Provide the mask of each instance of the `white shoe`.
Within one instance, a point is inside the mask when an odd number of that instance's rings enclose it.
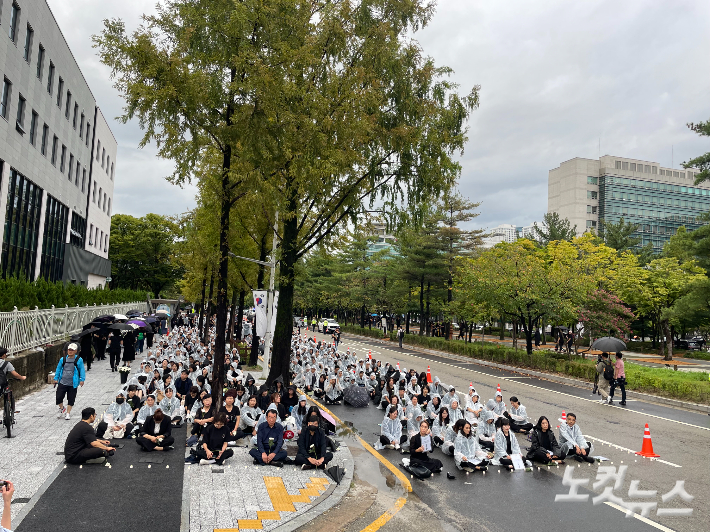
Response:
[[[394,449],[395,447],[394,445],[390,444],[383,446],[388,449]]]
[[[602,399],[599,400],[599,404],[605,404],[607,401],[606,400],[602,398]]]
[[[65,420],[70,420],[71,418],[70,414],[68,411],[65,415]]]
[[[65,416],[66,410],[66,409],[67,408],[63,407],[59,410],[57,417],[57,419],[61,419],[64,414]]]
[[[613,402],[613,400],[611,396],[609,396],[608,399],[608,404],[612,404]]]
[[[237,445],[236,441],[229,441],[228,443],[228,447],[236,447]]]
[[[400,448],[400,444],[395,444],[394,447],[394,449],[399,450]]]
[[[215,463],[215,460],[213,459],[201,459],[199,464],[202,465],[210,465]]]

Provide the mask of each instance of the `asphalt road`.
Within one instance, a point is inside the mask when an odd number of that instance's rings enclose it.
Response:
[[[703,497],[708,485],[707,439],[710,434],[709,416],[641,401],[629,401],[626,408],[600,405],[588,390],[532,378],[442,356],[430,355],[377,340],[363,339],[343,335],[340,349],[352,348],[362,357],[372,350],[371,356],[422,372],[430,364],[433,376],[465,393],[471,380],[484,401],[494,396],[496,385],[500,384],[506,403],[511,395],[517,395],[526,406],[531,420],[545,414],[555,425],[563,410],[576,413],[583,432],[596,445],[594,454],[610,458],[603,466],[629,466],[625,477],[613,494],[627,502],[631,481],[638,480],[640,490],[656,490],[658,495],[645,501],[657,501],[659,508],[693,508],[692,517],[659,517],[653,509],[647,519],[627,518],[620,508],[605,504],[593,505],[591,498],[603,492],[603,487],[593,488],[599,466],[583,464],[575,470],[575,477],[588,478],[590,491],[580,490],[591,495],[587,502],[555,502],[555,495],[567,493],[569,489],[561,484],[564,468],[540,468],[527,473],[499,473],[493,466],[486,475],[474,474],[468,475],[456,469],[452,458],[438,454],[446,469],[456,475],[456,480],[448,480],[444,474],[422,481],[413,480],[412,508],[396,515],[381,530],[403,530],[407,526],[421,523],[422,513],[428,510],[437,520],[437,530],[509,530],[522,526],[543,527],[548,530],[598,530],[603,529],[705,531],[710,520],[710,507]],[[370,443],[376,441],[384,412],[375,408],[355,409],[346,405],[333,407],[332,411]],[[356,475],[375,486],[387,475],[364,457],[356,462]],[[652,461],[632,454],[641,448],[645,422],[650,426],[654,449],[661,459]],[[679,498],[662,502],[661,496],[671,490],[679,480],[685,482],[685,491],[696,498],[687,504]],[[401,456],[393,450],[382,452],[394,464],[400,464]],[[529,444],[524,438],[518,438],[524,453]],[[578,466],[573,459],[567,463]]]

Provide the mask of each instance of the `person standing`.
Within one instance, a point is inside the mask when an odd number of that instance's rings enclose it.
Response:
[[[613,403],[614,391],[617,386],[620,387],[622,395],[622,399],[619,405],[626,406],[626,395],[625,386],[626,382],[625,377],[625,368],[622,353],[616,353],[616,360],[614,370],[614,379],[611,383],[609,395],[610,397],[609,404]]]
[[[123,365],[129,367],[130,367],[131,362],[135,360],[136,354],[136,339],[135,335],[133,331],[126,331],[122,341],[123,347]]]
[[[136,349],[136,353],[143,353],[145,337],[145,335],[143,331],[139,331],[137,337]]]
[[[102,328],[93,334],[93,338],[94,346],[96,353],[96,360],[103,360],[107,357],[105,357],[108,335],[106,331]]]
[[[80,343],[80,349],[81,357],[84,361],[86,371],[90,371],[94,355],[92,351],[92,338],[89,333],[81,338]]]
[[[85,380],[85,370],[83,361],[78,355],[78,348],[77,344],[72,342],[65,346],[65,354],[60,359],[55,371],[54,382],[57,386],[56,395],[56,403],[59,410],[57,418],[64,416],[66,420],[71,420],[70,414],[75,402],[78,388],[83,387]],[[64,406],[64,399],[66,395],[67,401],[67,407]]]
[[[404,331],[402,327],[400,325],[397,333],[399,344],[399,348],[402,348],[403,346]]]
[[[604,403],[608,404],[611,402],[610,389],[610,385],[614,378],[614,373],[615,369],[609,360],[609,355],[605,351],[602,355],[602,360],[597,364],[596,369],[599,376],[598,389],[602,397],[600,403]]]
[[[335,346],[336,351],[337,351],[339,343],[340,343],[340,337],[341,333],[339,327],[337,327],[332,336]]]
[[[120,331],[115,330],[111,335],[108,340],[108,351],[111,368],[113,372],[117,371],[118,363],[120,362],[121,352],[122,339]]]

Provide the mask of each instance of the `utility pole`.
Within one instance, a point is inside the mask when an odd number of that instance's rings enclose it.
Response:
[[[268,378],[271,346],[272,338],[272,322],[275,318],[274,313],[272,309],[275,296],[274,288],[275,280],[276,250],[278,221],[278,212],[276,210],[274,226],[274,235],[272,241],[272,253],[270,267],[270,273],[269,290],[267,294],[267,329],[265,335],[265,343],[262,375],[264,379]]]

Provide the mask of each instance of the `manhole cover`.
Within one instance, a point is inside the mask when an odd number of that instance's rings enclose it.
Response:
[[[30,498],[16,498],[10,502],[13,504],[18,503],[28,503],[30,500]]]

